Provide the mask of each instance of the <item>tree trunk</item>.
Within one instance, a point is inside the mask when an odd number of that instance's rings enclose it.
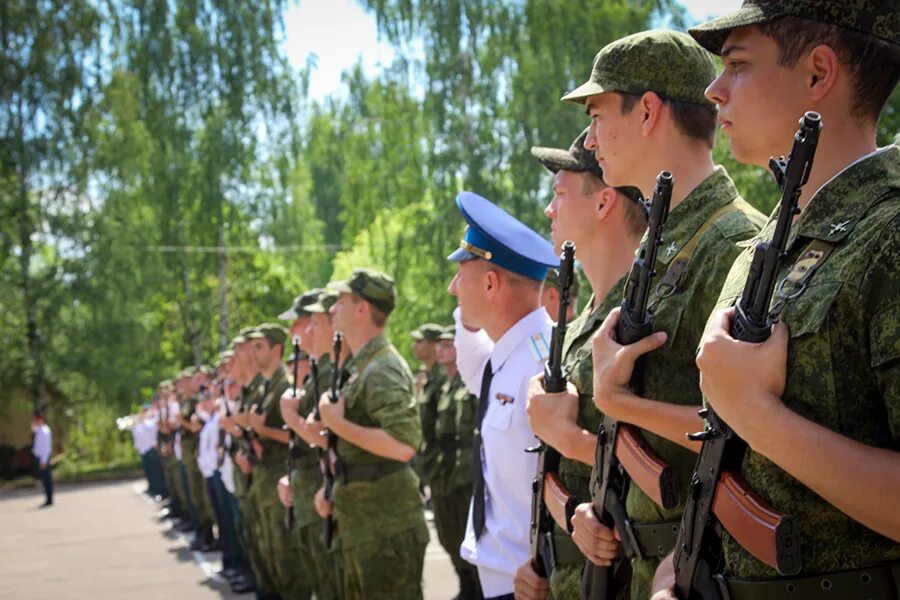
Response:
[[[220,308],[219,313],[219,352],[224,351],[228,343],[228,313],[227,290],[227,269],[228,267],[225,243],[223,210],[220,205],[219,216],[219,221],[217,229],[218,263],[218,287]]]
[[[185,316],[194,366],[200,366],[202,363],[201,340],[201,335],[195,312],[195,305],[189,268],[187,252],[181,252],[182,259],[181,264],[183,288],[185,296],[185,306],[186,304]],[[177,226],[178,230],[179,245],[185,246],[184,223],[180,215]]]

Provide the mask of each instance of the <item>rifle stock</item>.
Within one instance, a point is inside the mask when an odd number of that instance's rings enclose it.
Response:
[[[558,526],[563,530],[571,533],[572,528],[571,521],[577,502],[575,496],[571,494],[561,480],[558,473],[550,473],[545,476],[543,490],[543,501],[546,508]]]
[[[662,461],[647,444],[637,429],[632,426],[620,423],[614,450],[616,457],[632,481],[649,497],[660,506],[668,510],[674,509],[678,504],[677,476],[673,468]]]

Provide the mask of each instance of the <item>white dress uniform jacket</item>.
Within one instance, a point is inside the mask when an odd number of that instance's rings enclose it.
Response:
[[[485,598],[513,593],[515,571],[528,559],[530,551],[529,536],[532,481],[536,473],[537,455],[524,451],[537,443],[526,412],[527,391],[530,379],[542,371],[547,356],[553,323],[542,306],[522,318],[494,344],[484,331],[470,332],[461,324],[458,307],[455,312],[457,361],[459,372],[468,390],[478,397],[486,362],[490,359],[493,373],[486,412],[481,426],[484,481],[486,497],[485,510],[485,530],[477,541],[473,527],[471,502],[465,537],[460,548],[461,557],[476,566]]]
[[[197,459],[199,469],[204,478],[209,478],[213,476],[218,467],[218,451],[217,453],[219,432],[218,413],[213,413],[203,426],[199,434],[198,455]]]

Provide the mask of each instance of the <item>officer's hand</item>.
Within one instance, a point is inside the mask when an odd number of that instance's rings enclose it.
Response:
[[[247,416],[248,426],[253,429],[258,431],[264,427],[266,414],[258,413],[257,414],[258,406],[254,404],[250,411],[246,412]]]
[[[242,451],[235,453],[234,460],[235,464],[237,465],[239,469],[244,475],[248,475],[252,471],[252,467],[246,454]]]
[[[596,516],[590,503],[584,503],[577,506],[571,521],[573,527],[572,540],[584,555],[595,564],[599,566],[610,566],[619,553],[621,544],[615,531],[602,524]]]
[[[546,393],[543,389],[543,375],[537,375],[530,380],[526,407],[529,421],[536,436],[551,446],[561,446],[557,426],[561,424],[575,423],[578,415],[578,398],[576,388],[570,382],[567,392],[561,393]]]
[[[282,476],[279,480],[277,486],[277,494],[279,499],[283,506],[288,507],[293,506],[293,501],[290,484],[288,476]]]
[[[637,358],[662,346],[666,340],[666,333],[658,332],[633,344],[624,346],[615,341],[615,330],[619,319],[621,308],[615,308],[609,314],[592,340],[594,379],[594,401],[597,408],[605,414],[613,418],[628,421],[628,407],[634,396],[629,385]]]
[[[534,570],[529,559],[517,569],[514,579],[514,595],[516,600],[546,600],[549,595],[549,580],[539,576]]]
[[[314,497],[314,504],[316,511],[320,517],[325,518],[332,514],[332,503],[326,500],[324,487],[320,487],[317,491]]]
[[[678,596],[675,588],[675,580],[673,555],[669,554],[661,563],[657,569],[653,580],[652,589],[652,600],[678,600]]]
[[[720,417],[732,426],[738,435],[751,441],[753,425],[760,423],[760,417],[767,418],[781,402],[786,380],[787,347],[789,335],[787,326],[780,322],[774,325],[769,340],[759,344],[738,341],[730,336],[730,324],[735,312],[733,307],[715,312],[709,323],[701,341],[696,363],[700,371],[700,389]]]
[[[337,402],[333,403],[330,400],[330,393],[326,393],[321,396],[319,407],[320,417],[324,426],[332,428],[340,424],[344,417],[345,409],[345,400],[342,394],[338,395]]]

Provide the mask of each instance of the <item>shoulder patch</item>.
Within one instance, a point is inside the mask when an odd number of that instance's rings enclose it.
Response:
[[[536,333],[529,338],[529,347],[535,362],[543,363],[549,356],[549,345],[543,333]]]

